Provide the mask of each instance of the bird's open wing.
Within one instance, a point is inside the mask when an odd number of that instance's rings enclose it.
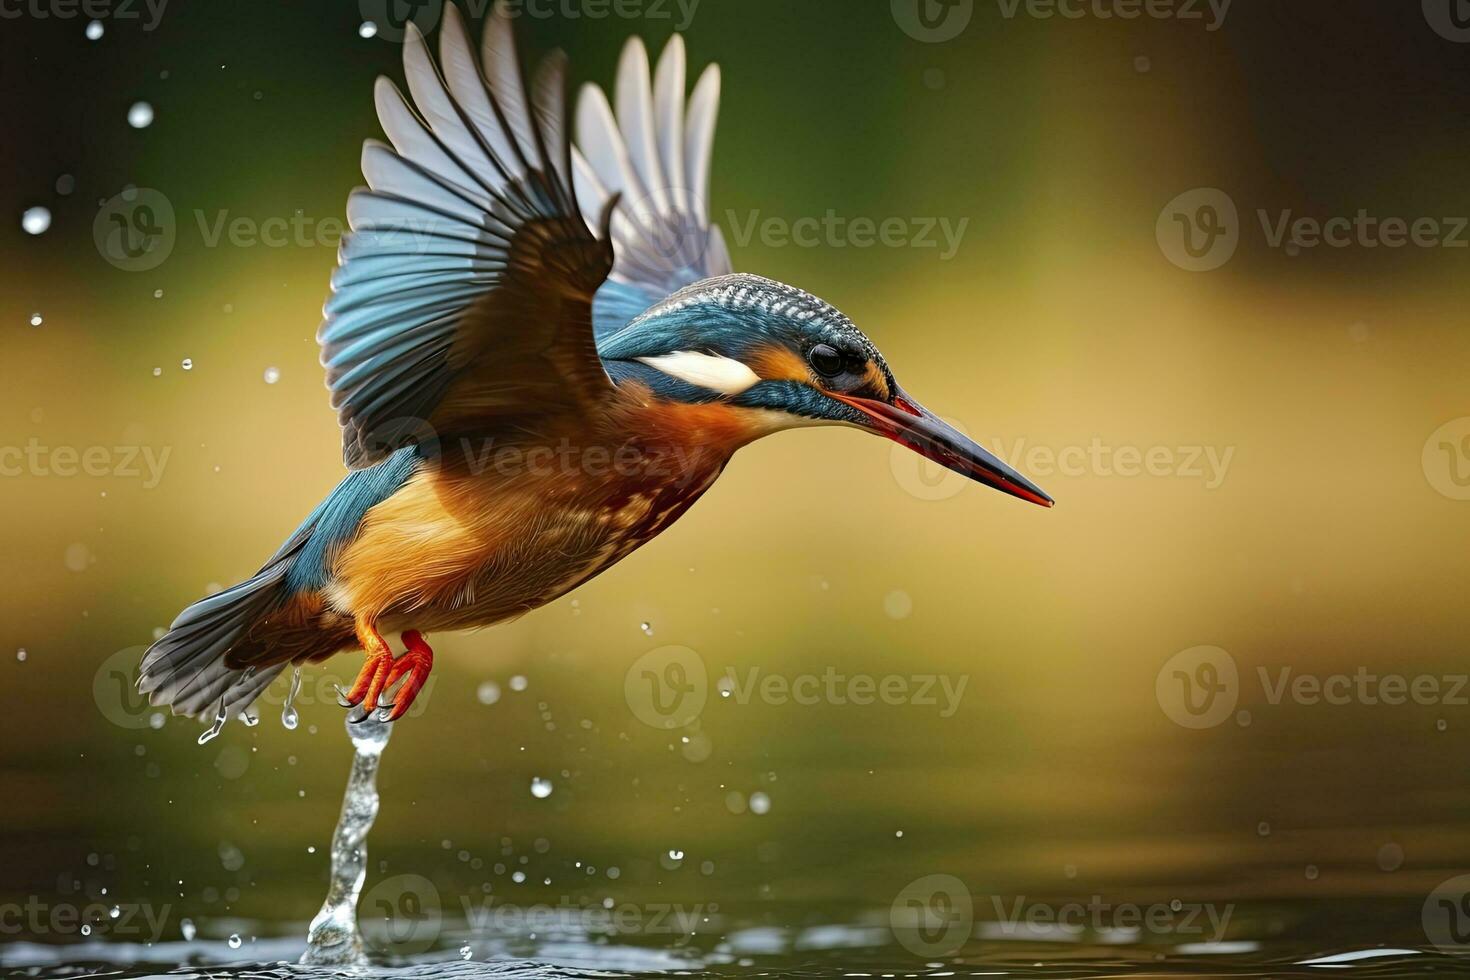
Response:
[[[368,188],[354,191],[347,202],[351,233],[343,243],[318,338],[332,400],[343,429],[344,460],[354,470],[373,464],[403,446],[448,433],[523,430],[549,414],[590,411],[614,390],[596,355],[590,303],[612,267],[613,252],[605,225],[600,239],[589,230],[576,203],[565,120],[565,58],[556,51],[541,64],[527,93],[517,58],[509,14],[498,2],[484,29],[482,73],[456,6],[446,3],[440,39],[441,75],[421,34],[410,25],[403,53],[412,106],[392,83],[380,77],[375,90],[377,112],[392,146],[369,140],[361,159]]]
[[[577,145],[573,151],[574,181],[583,216],[590,221],[600,216],[613,195],[620,195],[610,226],[617,260],[608,282],[597,295],[595,326],[599,338],[609,335],[647,307],[694,281],[734,271],[720,228],[710,222],[708,203],[710,166],[720,91],[719,66],[707,66],[686,103],[686,54],[682,38],[675,34],[666,46],[651,77],[647,53],[640,39],[630,39],[621,54],[614,93],[616,115],[602,89],[590,84],[581,89],[577,109]]]

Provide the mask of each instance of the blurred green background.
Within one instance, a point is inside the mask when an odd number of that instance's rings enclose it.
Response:
[[[1190,899],[1421,896],[1470,862],[1470,710],[1460,704],[1273,703],[1257,673],[1464,675],[1470,513],[1458,469],[1468,471],[1470,251],[1462,247],[1274,247],[1257,215],[1430,217],[1447,236],[1470,210],[1470,47],[1436,31],[1416,3],[1236,1],[1222,24],[1174,18],[1042,17],[979,1],[954,36],[930,41],[904,29],[903,2],[701,0],[685,30],[692,66],[719,61],[725,77],[711,198],[739,268],[803,286],[841,307],[878,342],[906,389],[1025,470],[1059,500],[1050,512],[941,475],[852,430],[789,432],[743,450],[707,498],[660,538],[571,596],[506,627],[436,638],[435,685],[386,751],[370,868],[429,876],[447,894],[629,895],[784,906],[886,903],[917,875],[950,872],[982,892]],[[0,445],[16,447],[106,447],[106,474],[64,476],[23,463],[0,477],[0,691],[0,897],[86,893],[175,903],[177,915],[304,920],[317,907],[349,752],[329,685],[357,672],[354,655],[307,672],[300,728],[281,727],[279,683],[254,729],[235,724],[203,747],[194,722],[151,723],[114,677],[192,599],[250,574],[343,473],[313,337],[334,259],[333,243],[209,244],[218,220],[302,221],[308,237],[339,224],[363,137],[381,137],[370,99],[374,76],[401,78],[398,44],[361,34],[355,2],[172,1],[159,19],[110,17],[94,42],[82,16],[7,15],[0,23],[0,99],[5,119]],[[740,703],[713,690],[726,668],[782,675],[937,676],[965,687],[955,712],[924,704]],[[523,45],[567,48],[577,81],[610,83],[623,40],[637,33],[657,51],[683,15],[672,3],[636,15],[522,16]],[[665,643],[692,647],[708,670],[709,703],[692,727],[667,733],[639,722],[623,693],[630,665]],[[92,236],[99,206],[132,185],[158,190],[176,213],[176,242],[164,263],[132,273],[105,262]],[[1238,710],[1208,729],[1175,724],[1156,690],[1172,656],[1206,643],[1226,649],[1239,669]],[[1197,188],[1219,188],[1238,208],[1234,256],[1212,272],[1181,269],[1166,204]],[[861,248],[837,232],[810,248],[734,228],[827,216],[905,222],[903,241]],[[1155,474],[1089,461],[1063,470],[1026,451],[1159,450]],[[952,257],[911,237],[931,219],[964,230]],[[40,204],[54,215],[44,235],[25,234],[20,212]],[[157,115],[145,129],[126,121],[139,99]],[[165,464],[152,481],[142,451]]]

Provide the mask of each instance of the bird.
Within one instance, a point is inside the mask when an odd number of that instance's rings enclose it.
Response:
[[[347,224],[317,337],[348,473],[252,577],[188,606],[142,656],[137,683],[153,704],[187,716],[241,717],[281,670],[361,649],[364,665],[341,699],[352,720],[402,718],[434,667],[425,633],[491,627],[548,604],[611,566],[675,522],[714,483],[738,448],[781,430],[839,424],[883,436],[979,483],[1049,508],[1054,500],[1026,477],[923,407],[899,385],[880,351],[845,313],[805,290],[735,268],[707,201],[722,74],[710,63],[688,90],[686,45],[676,33],[654,65],[636,36],[621,51],[611,100],[595,83],[581,87],[572,117],[567,112],[568,58],[554,50],[527,76],[518,57],[510,9],[500,0],[487,13],[478,56],[458,7],[443,5],[436,63],[425,35],[410,22],[402,47],[408,95],[384,76],[376,80],[373,99],[387,141],[365,140],[360,159],[366,183],[347,197]],[[385,636],[397,633],[405,649],[396,653]]]

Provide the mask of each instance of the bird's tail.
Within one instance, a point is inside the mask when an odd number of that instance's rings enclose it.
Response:
[[[181,612],[166,633],[149,647],[141,664],[138,686],[154,705],[171,706],[175,714],[193,716],[224,710],[228,715],[240,715],[284,668],[285,663],[231,668],[225,657],[254,625],[282,603],[287,563],[275,559],[250,579],[192,604]]]

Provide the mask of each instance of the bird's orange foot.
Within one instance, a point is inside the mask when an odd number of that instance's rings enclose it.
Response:
[[[380,708],[388,713],[380,719],[386,722],[395,721],[406,713],[425,684],[433,665],[433,651],[418,631],[410,630],[403,633],[406,651],[395,658],[385,645],[379,653],[369,655],[351,690],[341,694],[340,703],[349,709],[362,705],[362,713],[353,722],[361,723]],[[383,695],[401,679],[403,683],[390,703],[381,702]]]
[[[417,630],[406,630],[402,635],[406,647],[405,652],[393,662],[384,687],[390,687],[401,678],[407,677],[393,697],[393,704],[382,706],[390,710],[385,720],[389,722],[397,720],[407,712],[428,679],[433,663],[433,651]]]

